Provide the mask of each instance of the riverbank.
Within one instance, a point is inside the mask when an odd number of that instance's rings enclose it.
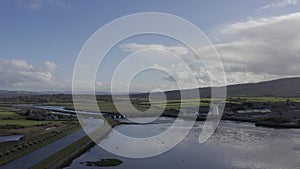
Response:
[[[22,157],[43,147],[67,136],[78,131],[81,127],[77,121],[47,120],[34,120],[28,119],[28,116],[24,116],[17,113],[11,109],[0,108],[0,137],[19,136],[23,136],[19,139],[15,140],[6,140],[0,142],[0,167],[14,161],[15,160]]]
[[[42,168],[46,169],[50,169],[62,168],[66,166],[73,161],[73,160],[81,155],[91,148],[95,145],[95,142],[97,142],[105,138],[111,131],[112,127],[113,127],[119,124],[119,123],[111,119],[106,119],[105,123],[99,128],[94,131],[96,132],[91,133],[91,134],[94,139],[95,140],[91,140],[88,135],[82,138],[70,145],[58,152],[45,159],[39,163],[30,168],[33,169],[38,169]],[[101,133],[100,135],[98,134]],[[97,138],[96,136],[97,133]]]
[[[272,128],[291,128],[296,128],[296,129],[300,128],[300,122],[285,122],[284,120],[280,121],[280,119],[273,119],[275,120],[269,119],[266,120],[262,119],[248,118],[244,117],[224,116],[220,119],[222,120],[231,121],[245,122],[254,123],[255,125],[256,126]],[[178,118],[177,117],[177,115],[169,113],[165,113],[161,116],[168,117]],[[196,121],[205,121],[207,120],[206,117],[201,117],[199,115],[196,119]],[[191,117],[181,117],[187,119],[191,119]],[[195,118],[194,116],[193,119]]]
[[[247,116],[249,115],[244,115],[244,116],[240,114],[238,116],[234,115],[227,115],[224,113],[221,119],[221,120],[225,120],[243,122],[248,122],[253,123],[257,126],[259,126],[271,128],[300,128],[300,121],[286,121],[288,120],[284,116],[280,117],[252,117]],[[59,110],[56,109],[52,111],[55,111],[65,113],[69,111],[71,111],[71,113],[75,113],[74,107],[73,107],[69,105],[68,106],[63,108]],[[172,111],[168,110],[170,111],[166,111],[161,115],[164,117],[169,117],[176,118],[177,116],[177,111]],[[151,114],[142,114],[135,115],[133,114],[129,116],[131,117],[146,117],[157,116],[157,114],[153,114],[149,113]],[[198,121],[206,121],[206,116],[200,116],[200,115],[195,119]],[[111,115],[115,114],[119,114],[118,112],[114,111],[110,111],[106,112],[102,112],[102,113],[107,114],[111,114]],[[181,118],[190,119],[194,119],[195,117],[191,118],[187,116],[188,117],[183,117]],[[125,124],[135,124],[137,123],[123,122]]]
[[[256,126],[272,128],[278,129],[281,128],[287,128],[287,129],[291,128],[296,128],[296,129],[300,128],[300,122],[285,122],[284,120],[278,119],[254,119],[250,118],[232,117],[225,117],[221,119],[224,120],[235,121],[244,122],[248,122],[256,124],[254,125]]]
[[[113,167],[98,167],[101,168],[127,169],[138,169],[145,168],[149,169],[166,168],[172,169],[193,168],[198,168],[213,169],[217,168],[230,169],[234,168],[239,169],[245,168],[268,169],[278,169],[282,168],[289,169],[295,169],[299,164],[299,150],[298,148],[300,136],[300,130],[280,129],[280,130],[262,127],[255,127],[253,123],[225,121],[221,121],[216,131],[206,143],[199,144],[198,139],[200,132],[205,122],[197,121],[189,134],[178,145],[166,152],[153,157],[136,159],[119,156],[98,146],[95,146],[74,160],[64,169],[73,169],[77,168],[84,169],[99,168],[94,166],[86,166],[87,162],[96,162],[102,159],[114,158],[123,161],[121,165]],[[169,119],[170,123],[161,123],[138,125],[133,124],[129,125],[120,125],[114,128],[115,131],[110,132],[108,136],[101,141],[101,145],[112,148],[117,147],[119,152],[134,151],[138,153],[143,153],[143,151],[151,151],[152,147],[143,146],[135,144],[126,144],[121,140],[117,141],[119,132],[131,137],[140,138],[151,137],[163,132],[174,124],[171,122],[173,119],[165,118],[161,118],[157,120],[163,121]],[[166,144],[162,141],[158,141],[157,144]]]
[[[257,122],[256,121],[255,126],[263,127],[276,128],[280,129],[285,128],[287,129],[292,128],[298,129],[300,128],[300,124],[298,123],[277,123],[265,121],[261,121],[263,122]]]

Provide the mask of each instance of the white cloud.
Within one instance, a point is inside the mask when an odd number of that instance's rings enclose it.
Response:
[[[26,8],[32,10],[37,10],[43,7],[48,6],[55,6],[63,8],[67,8],[70,6],[67,6],[64,0],[28,0],[24,1],[19,1],[20,4]]]
[[[13,59],[9,60],[3,61],[3,64],[9,65],[13,67],[15,69],[21,69],[26,70],[30,71],[28,70],[32,70],[34,69],[33,65],[28,64],[25,60],[22,60]]]
[[[219,31],[226,37],[231,37],[228,39],[221,39],[220,43],[214,44],[221,57],[226,71],[227,81],[230,84],[253,82],[291,76],[300,76],[300,13],[291,13],[293,14],[265,18],[251,19],[243,22],[239,22],[228,25]],[[170,56],[166,54],[156,58],[158,64],[152,66],[154,67],[163,70],[172,72],[171,77],[165,76],[166,83],[157,83],[158,87],[163,90],[170,90],[175,88],[166,82],[174,80],[179,81],[183,83],[185,88],[210,86],[210,80],[205,69],[199,60],[197,60],[190,50],[183,46],[178,45],[172,46],[168,46],[161,44],[146,44],[128,43],[120,46],[125,52],[133,52],[149,48],[169,51],[182,58],[187,63],[182,65],[170,61]],[[22,90],[51,90],[56,89],[71,90],[71,80],[63,80],[55,78],[55,73],[57,66],[54,62],[46,61],[43,67],[36,67],[24,60],[14,59],[9,60],[0,60],[0,85],[2,88]],[[196,50],[200,53],[202,58],[209,60],[211,64],[216,62],[211,51],[209,46],[196,48]],[[110,91],[110,83],[96,81],[96,88],[102,91]],[[137,84],[133,86],[133,90],[140,91],[151,88],[150,84]],[[82,90],[94,85],[90,82],[80,82],[82,85]],[[196,77],[199,86],[193,86],[191,79]],[[145,60],[138,61],[134,58],[133,62],[139,62],[135,64],[141,65],[145,64]],[[122,91],[125,85],[120,83],[118,88]],[[187,65],[192,70],[192,74],[187,70]],[[149,58],[146,62],[152,63]],[[89,68],[82,67],[80,68],[89,70]],[[170,63],[168,68],[167,63]]]
[[[156,79],[154,84],[151,85],[153,86],[145,86],[149,89],[153,88],[161,90],[169,90],[188,89],[202,87],[210,86],[210,83],[206,83],[210,80],[206,71],[207,70],[202,67],[198,67],[194,65],[188,65],[187,63],[181,62],[177,62],[179,63],[172,63],[168,65],[160,65],[159,63],[152,66],[157,70],[161,70],[168,73],[161,77],[161,79]]]
[[[289,6],[298,4],[299,0],[278,0],[274,2],[273,2],[262,7],[257,10],[261,11],[270,9],[279,8],[283,8]]]
[[[300,13],[291,14],[282,16],[258,19],[254,20],[249,20],[245,22],[236,23],[228,26],[222,32],[235,38],[235,41],[216,45],[217,49],[221,55],[225,63],[231,64],[232,68],[239,68],[233,65],[242,66],[246,69],[255,73],[263,73],[287,76],[300,75],[300,69],[299,65],[300,61],[300,47],[299,49],[300,41]]]
[[[47,70],[51,72],[55,72],[57,68],[57,67],[56,63],[48,61],[46,61],[45,64]]]
[[[224,37],[230,37],[228,42],[225,38],[223,43],[215,44],[217,50],[221,57],[226,71],[227,80],[228,84],[255,82],[285,77],[296,76],[300,76],[300,13],[294,13],[292,14],[267,18],[251,19],[244,22],[240,22],[228,25],[224,29],[220,30]],[[209,79],[203,70],[203,68],[187,48],[180,46],[165,46],[161,44],[154,44],[150,45],[142,44],[131,44],[122,45],[122,49],[132,52],[143,49],[156,47],[167,50],[180,56],[185,59],[198,78],[201,84],[209,84]],[[209,63],[217,63],[209,46],[196,49],[201,55],[203,59],[209,60]],[[179,71],[173,76],[182,80],[184,76],[184,71],[183,71],[176,67]],[[171,78],[165,78],[165,80],[171,80]]]
[[[46,89],[51,85],[55,83],[55,78],[52,71],[53,71],[54,67],[56,68],[56,64],[51,62],[45,62],[46,68],[38,68],[36,67],[24,60],[14,59],[10,59],[12,60],[0,60],[0,84],[1,88],[7,89],[24,90],[33,90]]]
[[[120,46],[124,51],[131,52],[137,51],[145,49],[150,49],[165,50],[169,51],[177,55],[181,56],[189,54],[189,50],[186,47],[182,46],[170,46],[168,47],[161,44],[142,44],[132,43],[128,43]]]

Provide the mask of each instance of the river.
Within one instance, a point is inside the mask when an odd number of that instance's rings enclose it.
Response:
[[[220,168],[229,169],[233,168],[242,169],[300,169],[300,129],[277,129],[258,127],[251,123],[245,123],[226,121],[222,121],[214,134],[208,141],[203,144],[198,143],[199,134],[204,123],[198,121],[188,136],[178,145],[169,151],[160,155],[148,158],[136,159],[128,158],[117,156],[104,150],[98,146],[95,146],[76,159],[68,166],[64,169],[82,168],[91,169],[100,167],[95,167],[85,166],[84,162],[89,161],[98,161],[104,158],[116,158],[124,161],[121,165],[108,168],[123,169],[155,169],[159,168],[170,169],[197,169],[201,168],[208,169]],[[115,127],[116,131],[112,131],[100,144],[108,146],[114,146],[116,140],[117,132],[123,133],[129,136],[142,137],[153,136],[162,132],[171,126],[175,119],[169,118],[159,118],[155,124],[137,125],[120,125]],[[90,125],[86,127],[86,131],[90,132],[94,130],[94,126],[99,126],[98,120],[94,119],[86,119]],[[51,109],[64,110],[63,106],[40,106],[40,108]],[[131,147],[124,146],[123,149],[130,151]],[[118,141],[122,144],[122,139]],[[146,118],[144,121],[148,121]]]
[[[226,121],[222,121],[217,130],[209,140],[203,144],[198,144],[198,137],[204,122],[197,122],[188,136],[178,145],[167,152],[160,155],[148,158],[136,159],[121,157],[117,156],[106,151],[96,145],[76,159],[68,166],[64,169],[86,168],[91,169],[95,167],[86,166],[83,162],[90,161],[98,161],[104,158],[116,158],[124,161],[121,165],[114,167],[108,167],[114,169],[156,169],[160,168],[169,169],[209,169],[222,168],[229,169],[233,168],[244,169],[252,168],[257,169],[300,169],[300,130],[294,129],[276,129],[257,127],[250,123],[243,123]],[[157,134],[168,128],[173,123],[164,122],[157,124],[135,125],[122,125],[115,127],[116,130],[129,136],[143,137]],[[107,145],[114,145],[115,142],[112,142],[116,136],[116,131],[112,131],[107,138],[101,141],[100,144]],[[167,118],[161,118],[162,122],[168,120]]]

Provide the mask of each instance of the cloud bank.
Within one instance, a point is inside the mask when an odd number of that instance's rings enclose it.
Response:
[[[300,75],[300,12],[286,15],[253,19],[253,18],[242,22],[238,22],[227,25],[220,30],[221,35],[219,43],[214,45],[219,54],[224,66],[227,80],[227,84],[234,84],[241,83],[256,82],[273,79]],[[41,67],[37,67],[24,60],[16,59],[0,60],[0,85],[2,89],[21,90],[71,90],[72,81],[71,76],[66,79],[56,78],[58,65],[50,61],[45,61]],[[173,74],[169,76],[165,76],[161,80],[167,82],[161,87],[163,90],[172,89],[176,89],[172,86],[166,86],[167,83],[176,80],[186,84],[184,88],[201,87],[210,86],[210,80],[205,67],[189,49],[182,45],[168,46],[161,44],[148,44],[129,43],[119,46],[123,51],[129,53],[151,48],[152,49],[166,50],[182,58],[193,72],[192,76],[185,65],[173,63],[168,65],[159,65],[160,61],[166,63],[170,60],[162,55],[158,64],[154,66],[167,70],[172,70]],[[209,46],[203,46],[195,49],[201,54],[201,58],[207,60],[211,63],[215,62]],[[96,81],[96,88],[100,91],[109,91],[111,83],[103,81]],[[93,86],[93,82],[77,82],[82,84],[82,91],[89,86]],[[196,77],[199,86],[191,86],[191,76]],[[140,91],[144,87],[135,86],[136,91]],[[124,84],[120,84],[120,91],[124,88]],[[144,63],[137,63],[136,64],[141,65]]]
[[[279,8],[283,8],[289,6],[295,5],[299,3],[299,0],[280,0],[276,1],[261,7],[261,8],[258,9],[258,11],[262,11],[270,9]]]
[[[294,76],[300,76],[300,12],[287,15],[255,19],[250,19],[244,22],[238,22],[225,26],[220,32],[227,38],[224,38],[223,43],[215,44],[216,49],[220,55],[222,61],[226,70],[227,82],[229,84],[256,82],[278,78]],[[129,43],[121,46],[124,51],[132,52],[147,48],[158,48],[170,51],[186,60],[190,67],[194,69],[196,75],[201,82],[199,87],[203,87],[202,84],[209,84],[209,80],[204,70],[197,70],[194,68],[203,69],[201,64],[195,64],[197,62],[187,48],[180,46],[165,46],[161,44],[143,44]],[[200,53],[202,58],[208,60],[212,59],[212,55],[211,50],[208,50],[209,47],[200,47],[196,49]],[[173,76],[184,79],[183,71],[178,71],[178,74]],[[178,70],[180,70],[180,66],[177,66]]]
[[[36,67],[24,60],[16,59],[11,59],[9,60],[0,60],[0,84],[1,88],[8,89],[20,89],[24,90],[29,89],[41,89],[41,87],[48,87],[55,83],[55,78],[53,72],[56,70],[57,66],[55,63],[48,61],[45,62],[45,67],[39,67],[41,68]]]

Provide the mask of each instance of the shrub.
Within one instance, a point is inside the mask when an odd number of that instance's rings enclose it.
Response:
[[[289,118],[285,117],[269,117],[263,120],[266,121],[271,121],[275,123],[289,123],[291,120]]]
[[[20,145],[18,145],[17,149],[20,150],[24,148]]]
[[[15,148],[12,148],[10,151],[13,153],[17,151]]]
[[[10,155],[11,151],[10,153],[10,150],[6,150],[5,153],[5,155]]]

